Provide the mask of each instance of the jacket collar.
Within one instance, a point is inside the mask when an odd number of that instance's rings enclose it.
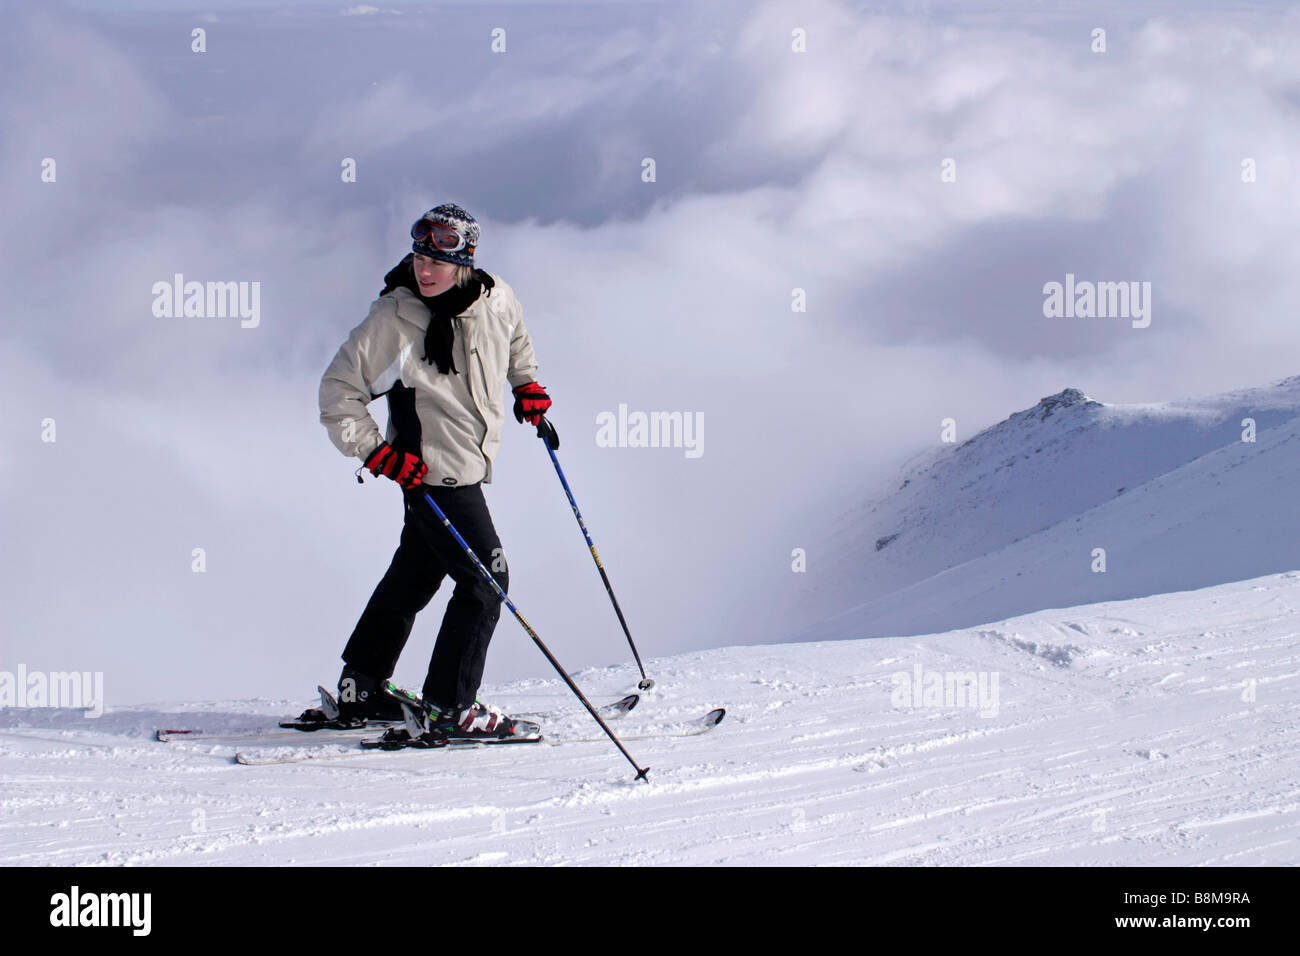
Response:
[[[418,297],[408,289],[404,287],[399,287],[385,294],[395,300],[398,316],[413,322],[422,327],[426,327],[431,317],[430,311]],[[471,305],[461,312],[458,316],[474,316],[482,307],[484,296],[480,295]]]

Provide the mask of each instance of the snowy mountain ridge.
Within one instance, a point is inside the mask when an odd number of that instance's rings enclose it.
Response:
[[[1268,386],[1158,404],[1110,405],[1094,400],[1076,388],[1065,388],[957,445],[928,451],[909,461],[893,490],[853,511],[830,537],[811,596],[836,616],[858,607],[862,626],[852,636],[920,632],[978,623],[965,617],[926,617],[926,623],[905,621],[903,591],[1083,515],[1217,450],[1239,446],[1256,449],[1267,433],[1300,416],[1300,376]],[[1055,597],[1050,582],[1043,582],[1042,603],[1017,604],[1008,614],[1079,602]],[[1263,568],[1253,564],[1218,580],[1234,580],[1300,566],[1300,548],[1291,564]],[[891,617],[889,625],[871,620],[867,607],[891,596],[900,613]],[[1165,580],[1173,591],[1215,582],[1202,580]],[[1255,443],[1243,441],[1246,419],[1253,421]],[[816,639],[826,631],[815,622],[802,637]],[[1086,600],[1136,596],[1118,592],[1094,594]],[[944,600],[939,587],[926,591],[926,601]]]

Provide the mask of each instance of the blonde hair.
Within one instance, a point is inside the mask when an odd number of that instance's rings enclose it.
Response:
[[[462,265],[457,265],[455,276],[455,283],[459,288],[467,285],[475,278],[475,268],[470,266]]]

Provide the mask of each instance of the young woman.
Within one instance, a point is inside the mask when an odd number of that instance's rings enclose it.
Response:
[[[515,418],[536,425],[552,402],[536,380],[538,366],[519,302],[506,282],[474,266],[474,252],[480,237],[479,223],[461,206],[449,203],[430,209],[412,226],[413,251],[385,276],[385,287],[324,372],[319,391],[320,418],[336,448],[363,461],[362,468],[395,481],[403,490],[405,520],[397,550],[344,648],[339,701],[342,718],[401,719],[400,707],[384,690],[417,616],[447,576],[455,581],[421,692],[429,711],[430,732],[445,737],[509,736],[514,721],[476,700],[488,648],[502,608],[498,597],[423,498],[430,495],[505,591],[510,587],[505,559],[482,492],[491,475],[505,414],[502,393],[505,382],[513,386]],[[382,435],[366,407],[380,395],[388,398],[388,426]]]

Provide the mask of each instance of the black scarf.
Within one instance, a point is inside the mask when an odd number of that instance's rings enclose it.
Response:
[[[459,374],[453,359],[454,328],[453,319],[461,314],[478,299],[481,293],[490,294],[495,282],[489,274],[480,269],[475,269],[475,278],[464,286],[455,286],[436,296],[428,297],[421,294],[413,272],[413,253],[408,253],[384,278],[385,284],[380,296],[400,287],[408,288],[429,310],[431,317],[425,338],[425,362],[435,363],[442,374]]]

